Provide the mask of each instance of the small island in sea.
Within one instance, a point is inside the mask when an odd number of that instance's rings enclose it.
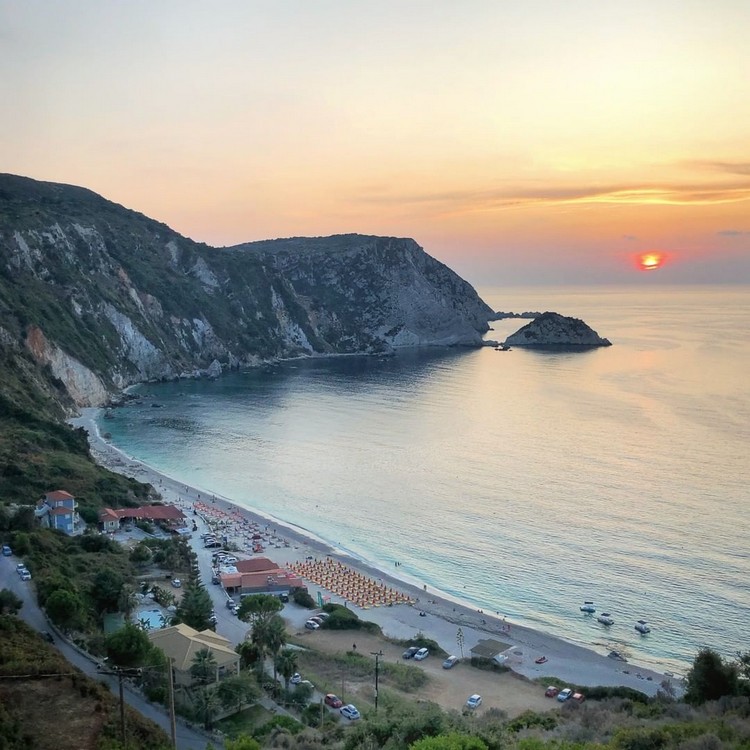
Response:
[[[542,348],[561,348],[575,350],[611,346],[611,342],[607,339],[602,337],[582,320],[576,318],[564,316],[554,312],[545,312],[504,340],[503,346],[508,347],[512,346]]]

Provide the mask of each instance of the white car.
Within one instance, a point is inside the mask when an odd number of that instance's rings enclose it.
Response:
[[[426,659],[429,655],[429,650],[426,648],[420,648],[414,655],[414,660],[420,661]]]
[[[179,588],[183,585],[182,584],[181,580],[176,578],[171,581],[171,586],[175,588]]]
[[[28,581],[32,579],[31,573],[27,570],[24,570],[20,575],[21,580],[24,581]]]
[[[356,707],[352,704],[347,704],[340,708],[341,715],[350,720],[356,720],[360,718],[360,713]]]
[[[472,694],[468,699],[466,703],[466,707],[471,710],[473,710],[477,708],[481,705],[482,701],[482,697],[477,694]]]
[[[319,623],[314,621],[314,620],[309,619],[311,620],[307,620],[304,627],[310,630],[315,630],[319,629],[320,625]]]
[[[300,674],[301,673],[294,673],[291,678],[290,680],[291,684],[299,684],[302,682],[302,678]]]

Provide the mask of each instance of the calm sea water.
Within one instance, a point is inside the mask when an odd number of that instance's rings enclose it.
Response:
[[[151,396],[143,405],[116,410],[116,418],[100,425],[121,449],[173,476],[304,528],[360,558],[477,607],[600,649],[619,648],[643,664],[683,671],[701,646],[708,645],[728,656],[747,647],[750,613],[749,486],[750,456],[750,288],[712,288],[659,289],[480,289],[489,305],[502,310],[552,310],[582,318],[615,346],[584,353],[497,352],[492,349],[410,352],[391,358],[340,358],[293,362],[208,382],[189,381],[141,388]],[[617,620],[609,633],[577,609],[586,598]],[[525,321],[498,321],[487,337],[501,340]],[[637,636],[632,625],[644,617],[654,629],[648,637]]]

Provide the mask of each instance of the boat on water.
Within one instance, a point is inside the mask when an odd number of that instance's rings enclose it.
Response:
[[[614,624],[614,620],[611,615],[607,612],[603,612],[597,617],[597,621],[603,625],[610,626]]]
[[[500,343],[502,344],[498,344],[495,348],[496,351],[510,351],[512,347],[504,343]]]
[[[651,632],[651,628],[645,620],[638,620],[634,627],[635,627],[635,630],[642,634],[646,634]]]
[[[581,607],[580,606],[580,611],[589,614],[593,614],[596,610],[593,601],[585,601]]]

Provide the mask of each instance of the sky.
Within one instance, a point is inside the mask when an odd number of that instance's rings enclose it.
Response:
[[[267,238],[355,232],[410,238],[476,285],[625,283],[750,282],[750,2],[743,0],[229,0],[218,2],[184,0],[0,0],[0,171],[83,186],[167,224],[184,235],[218,247]],[[639,257],[654,252],[660,260],[644,268]]]

